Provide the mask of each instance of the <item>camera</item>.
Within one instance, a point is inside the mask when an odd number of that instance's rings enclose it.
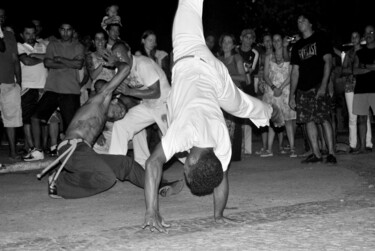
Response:
[[[288,42],[295,42],[296,41],[296,37],[294,36],[287,36],[286,38]]]

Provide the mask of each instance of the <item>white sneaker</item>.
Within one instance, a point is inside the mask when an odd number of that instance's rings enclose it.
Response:
[[[267,150],[263,152],[260,156],[261,157],[272,157],[273,155],[273,153],[271,151]]]
[[[40,150],[36,148],[34,148],[31,152],[29,156],[28,157],[23,159],[23,160],[28,162],[31,161],[43,160],[44,159],[44,155],[43,151]]]

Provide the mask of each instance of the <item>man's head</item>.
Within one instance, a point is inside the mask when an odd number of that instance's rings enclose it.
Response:
[[[126,115],[127,111],[126,106],[117,98],[115,97],[111,100],[110,105],[107,114],[107,120],[111,122],[113,122],[122,119]]]
[[[120,60],[121,62],[125,62],[131,66],[132,64],[132,60],[131,50],[129,46],[125,41],[119,40],[112,46],[112,53],[117,56]]]
[[[223,178],[223,171],[221,163],[214,153],[212,148],[203,148],[193,147],[190,152],[185,162],[184,167],[184,172],[186,181],[191,191],[194,195],[201,196],[207,195],[213,193],[215,187],[217,187],[221,182]]]
[[[73,40],[74,29],[73,28],[71,24],[67,22],[62,22],[59,28],[59,33],[62,40],[62,41],[67,42],[69,42]]]
[[[37,38],[40,37],[43,29],[41,22],[39,19],[34,19],[31,21],[35,26],[36,30],[36,34]]]
[[[298,28],[301,33],[308,32],[310,32],[314,30],[316,25],[316,18],[312,15],[308,13],[304,13],[300,15],[299,16],[297,20]]]
[[[0,27],[4,27],[3,26],[5,22],[6,17],[5,15],[5,11],[4,9],[0,7]]]
[[[370,48],[373,48],[374,43],[375,43],[374,26],[372,25],[367,25],[365,28],[365,32],[364,37],[366,41],[366,46],[367,46],[371,45],[372,47]]]
[[[246,29],[242,30],[240,38],[242,44],[246,46],[251,46],[254,42],[255,44],[256,39],[256,35],[254,30],[252,29]]]
[[[30,45],[34,46],[36,42],[36,29],[35,25],[31,22],[23,25],[23,29],[20,35],[24,42]]]
[[[215,49],[216,43],[216,37],[214,35],[210,34],[205,37],[205,42],[207,46],[211,51]]]
[[[106,29],[107,29],[108,36],[109,40],[115,41],[119,40],[119,39],[121,32],[121,26],[117,23],[112,23],[108,25]]]

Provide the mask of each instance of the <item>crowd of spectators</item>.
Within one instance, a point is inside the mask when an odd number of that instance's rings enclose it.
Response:
[[[224,112],[232,142],[232,161],[238,161],[253,153],[263,157],[271,157],[275,155],[274,139],[277,134],[279,154],[287,154],[291,157],[304,156],[303,163],[312,163],[325,161],[334,165],[336,161],[338,129],[348,129],[348,154],[359,154],[371,152],[373,147],[371,131],[372,112],[375,108],[375,48],[374,25],[365,26],[363,37],[360,31],[352,31],[350,45],[344,49],[335,48],[325,33],[316,29],[316,19],[304,13],[295,20],[300,33],[290,37],[277,31],[271,33],[267,31],[257,38],[255,29],[244,28],[238,37],[233,33],[206,34],[206,42],[212,52],[226,65],[234,83],[244,92],[279,107],[283,115],[285,127],[277,128],[272,125],[266,128],[257,128],[247,120],[240,119]],[[125,37],[120,37],[123,28],[118,6],[109,6],[96,32],[91,35],[81,35],[69,21],[61,22],[58,31],[59,37],[42,35],[43,27],[39,19],[26,20],[18,31],[6,24],[5,9],[0,9],[0,110],[12,161],[31,161],[44,159],[45,154],[56,156],[56,145],[64,138],[64,132],[78,108],[99,88],[102,80],[109,81],[114,75],[114,70],[106,66],[103,55],[111,53],[111,47],[119,40],[127,41]],[[148,138],[147,145],[151,151],[166,129],[157,127],[164,122],[156,120],[154,107],[148,106],[138,98],[128,97],[122,99],[128,109],[142,107],[144,115],[154,123],[146,128],[138,115],[139,125],[132,119],[134,127],[126,140],[132,141],[136,134]],[[157,34],[151,30],[147,30],[141,35],[139,48],[130,49],[135,58],[141,55],[152,59],[164,71],[165,82],[171,84],[172,53],[157,48]],[[113,123],[108,121],[94,148],[98,152],[109,152]],[[296,149],[295,138],[297,128],[301,130],[305,143],[302,149]],[[255,132],[262,137],[261,149],[252,149],[252,136]],[[16,142],[22,142],[24,147],[19,152]]]

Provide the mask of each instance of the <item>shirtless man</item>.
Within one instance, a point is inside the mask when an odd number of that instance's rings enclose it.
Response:
[[[187,183],[192,193],[201,196],[213,193],[214,199],[214,217],[216,222],[222,223],[230,220],[222,215],[227,202],[229,192],[228,177],[228,167],[231,156],[231,143],[221,108],[234,116],[251,119],[256,126],[268,126],[271,116],[276,126],[280,126],[280,111],[261,101],[244,93],[236,87],[231,78],[225,65],[214,56],[205,44],[202,23],[203,0],[179,0],[178,8],[175,16],[172,35],[174,61],[172,86],[168,101],[168,130],[146,163],[146,174],[145,189],[146,211],[143,228],[165,232],[167,226],[159,212],[158,188],[162,173],[163,164],[171,158],[175,153],[188,152],[184,167],[184,172]]]
[[[118,70],[116,74],[109,83],[104,86],[97,94],[89,99],[76,113],[66,131],[66,138],[58,145],[58,152],[62,162],[67,161],[57,180],[53,177],[60,172],[56,172],[49,178],[49,195],[53,198],[79,198],[91,196],[104,191],[110,188],[115,184],[117,179],[122,181],[127,180],[140,187],[144,187],[144,179],[145,173],[143,168],[131,158],[121,155],[115,155],[97,154],[92,148],[93,144],[102,130],[106,120],[113,121],[123,118],[126,113],[126,108],[117,98],[113,99],[113,92],[124,79],[129,75],[130,69],[128,64],[119,61],[117,57],[107,54],[106,57],[109,66],[115,66]],[[178,187],[180,192],[182,180],[171,183],[162,185],[163,188],[168,187],[169,192],[161,189],[167,195],[171,193],[174,188]]]

